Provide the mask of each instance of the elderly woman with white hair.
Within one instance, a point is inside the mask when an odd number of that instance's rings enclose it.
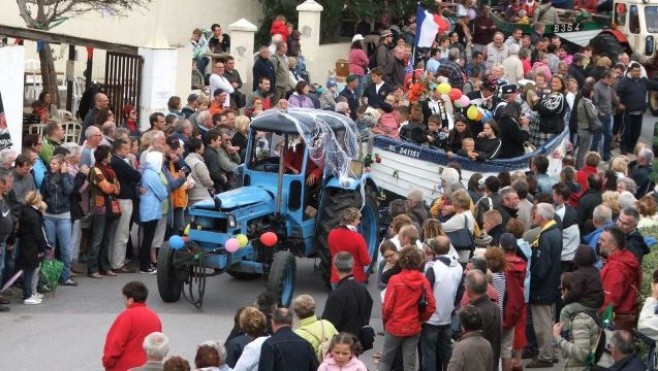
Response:
[[[618,193],[629,192],[634,195],[637,191],[637,185],[635,181],[631,178],[627,177],[624,177],[617,180],[617,191]]]
[[[71,241],[72,247],[72,261],[77,261],[80,251],[82,232],[81,224],[82,218],[90,212],[89,205],[90,200],[88,175],[90,171],[90,167],[84,164],[80,165],[81,151],[81,147],[76,143],[62,143],[62,147],[66,148],[69,152],[65,159],[68,166],[68,173],[73,177],[74,181],[73,191],[70,196],[70,209],[72,225]],[[81,273],[74,269],[72,264],[72,271],[75,273]]]
[[[134,371],[141,371],[162,370],[164,358],[166,357],[169,352],[169,340],[167,336],[160,332],[153,332],[144,338],[143,345],[142,345],[147,358],[147,360],[145,364],[139,367],[131,369]]]
[[[435,200],[430,209],[430,215],[434,218],[444,221],[454,212],[451,206],[450,199],[451,194],[456,190],[465,188],[461,182],[459,172],[453,168],[444,168],[440,176],[440,189],[441,196]]]
[[[5,169],[11,169],[15,160],[17,156],[17,152],[14,150],[10,148],[6,148],[0,151],[0,166]]]
[[[407,212],[413,222],[421,226],[423,225],[425,221],[428,217],[428,212],[426,208],[423,200],[424,196],[422,190],[416,188],[412,188],[407,196]]]
[[[524,77],[523,63],[520,59],[518,55],[520,49],[519,45],[513,44],[508,46],[508,50],[509,54],[502,62],[503,67],[509,84],[516,84],[520,79],[521,81]]]

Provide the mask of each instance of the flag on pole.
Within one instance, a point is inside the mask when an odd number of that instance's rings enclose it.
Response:
[[[450,27],[446,19],[440,15],[431,13],[419,5],[417,9],[416,22],[417,28],[416,32],[415,45],[421,48],[430,48],[435,40],[437,33],[446,31]]]

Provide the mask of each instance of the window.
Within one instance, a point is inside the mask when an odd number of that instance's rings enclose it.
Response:
[[[630,9],[629,20],[629,31],[634,34],[639,34],[640,32],[640,25],[639,10],[637,6],[638,5],[631,5]]]
[[[644,9],[645,15],[645,19],[648,33],[658,33],[658,6],[646,6]]]

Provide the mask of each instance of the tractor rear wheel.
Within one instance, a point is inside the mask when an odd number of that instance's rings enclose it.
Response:
[[[279,251],[275,255],[271,266],[267,284],[266,285],[266,291],[273,295],[278,301],[281,306],[288,307],[291,303],[294,292],[296,280],[296,258],[291,252],[285,251]]]
[[[613,34],[607,33],[601,33],[594,37],[590,42],[590,46],[593,48],[594,54],[603,55],[610,57],[613,61],[617,60],[618,56],[623,53],[626,49],[623,44],[616,39]]]
[[[177,302],[180,298],[182,291],[182,283],[173,265],[173,258],[176,251],[169,247],[168,243],[164,243],[159,252],[157,265],[158,269],[157,274],[157,284],[159,293],[163,301],[168,302]]]
[[[366,201],[364,205],[360,189],[354,190],[328,189],[323,198],[323,205],[321,213],[317,218],[316,237],[316,245],[318,249],[317,253],[320,260],[319,268],[323,282],[330,288],[332,257],[328,246],[327,239],[329,232],[340,224],[339,221],[340,213],[345,209],[349,207],[359,207],[363,204],[361,211],[362,216],[359,230],[366,242],[371,259],[371,263],[366,270],[367,274],[373,273],[375,267],[378,254],[379,215],[376,197],[377,193],[374,187],[366,186],[365,191]]]

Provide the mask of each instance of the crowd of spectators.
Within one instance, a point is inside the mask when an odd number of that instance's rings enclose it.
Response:
[[[84,118],[81,144],[65,143],[62,125],[49,121],[42,136],[26,135],[20,155],[10,150],[0,151],[0,262],[4,279],[23,269],[23,304],[41,304],[46,287],[39,282],[39,262],[55,252],[64,263],[60,285],[77,287],[76,274],[99,279],[134,272],[128,260],[137,260],[140,274],[156,274],[157,251],[168,234],[180,234],[187,223],[186,209],[194,203],[239,185],[235,169],[253,154],[245,153],[250,121],[267,109],[292,107],[332,110],[353,119],[364,136],[379,135],[411,142],[475,161],[516,157],[527,152],[527,143],[540,147],[568,129],[570,133],[570,154],[563,157],[559,174],[549,173],[549,159],[540,153],[531,157],[529,170],[486,177],[477,173],[463,186],[460,165],[451,162],[440,175],[441,193],[426,209],[420,191],[411,190],[407,201],[390,204],[390,227],[380,249],[376,286],[381,290],[384,346],[375,356],[379,369],[414,369],[419,362],[423,370],[514,370],[552,367],[561,351],[565,369],[589,369],[602,328],[611,328],[609,363],[614,369],[635,370],[641,362],[634,350],[632,332],[639,331],[657,337],[658,276],[654,274],[651,294],[642,310],[637,306],[643,257],[650,251],[639,228],[658,225],[658,190],[652,180],[654,152],[639,139],[648,90],[658,90],[658,82],[642,77],[643,66],[622,53],[616,63],[586,47],[576,51],[545,33],[545,23],[558,16],[550,1],[513,3],[507,18],[523,23],[525,15],[535,17],[531,36],[516,28],[508,38],[494,27],[490,8],[457,7],[455,31],[436,35],[435,45],[428,51],[414,51],[411,44],[417,28],[414,15],[379,31],[379,41],[369,56],[363,35],[354,35],[348,57],[350,74],[343,81],[329,80],[322,86],[312,83],[305,71],[299,32],[281,16],[271,27],[272,45],[260,47],[253,68],[253,86],[247,91],[230,55],[230,39],[216,23],[207,39],[200,30],[193,31],[194,60],[193,87],[209,88],[211,97],[192,92],[183,107],[180,97],[169,98],[168,111],[150,114],[148,130],[141,131],[136,119],[137,107],[129,106],[116,118],[104,93],[98,93]],[[362,267],[372,263],[358,232],[359,211],[344,209],[340,225],[329,234],[332,259],[331,292],[322,316],[316,316],[314,298],[304,294],[293,300],[293,309],[277,308],[273,298],[239,310],[234,331],[224,345],[215,342],[200,344],[194,362],[197,369],[292,370],[366,369],[357,357],[373,344],[368,330],[373,303]],[[122,313],[108,335],[103,363],[112,370],[120,358],[132,367],[164,361],[167,341],[152,313],[143,310],[146,294],[137,283],[124,289],[128,317],[142,311],[154,321],[148,331],[129,339],[136,358],[118,356],[114,336],[126,320]],[[487,119],[476,119],[437,88],[446,83],[464,93],[472,105],[488,112]],[[53,110],[46,94],[36,107],[45,122]],[[165,362],[164,369],[185,369],[186,361],[174,356]],[[311,183],[319,181],[321,170],[313,169]],[[268,146],[267,137],[257,133],[255,139]],[[300,321],[293,329],[293,311]],[[421,80],[424,92],[413,88]]]

